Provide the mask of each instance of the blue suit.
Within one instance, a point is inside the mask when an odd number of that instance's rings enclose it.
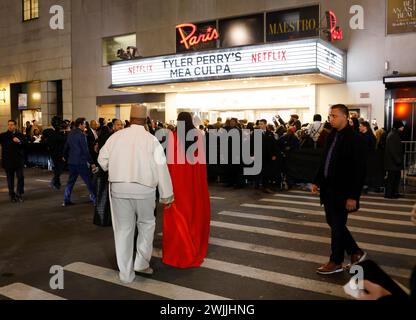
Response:
[[[87,187],[90,193],[90,198],[95,204],[96,198],[96,194],[95,189],[91,181],[89,165],[93,165],[93,161],[90,155],[85,134],[79,128],[75,128],[68,136],[64,149],[64,157],[67,161],[69,169],[69,177],[64,196],[64,203],[66,204],[71,202],[71,196],[73,188],[77,180],[78,176],[81,176]]]

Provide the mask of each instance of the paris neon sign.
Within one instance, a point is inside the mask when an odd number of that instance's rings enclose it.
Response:
[[[219,39],[219,33],[217,29],[212,27],[211,26],[207,28],[205,33],[197,34],[197,26],[194,24],[181,24],[176,26],[176,28],[180,35],[181,39],[180,43],[184,45],[186,49],[190,50],[189,49],[199,44],[200,43],[204,43],[212,41]]]

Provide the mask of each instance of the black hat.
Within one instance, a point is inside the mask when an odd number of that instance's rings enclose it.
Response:
[[[402,121],[400,120],[396,120],[395,122],[394,120],[393,127],[395,129],[399,129],[403,127],[404,127],[404,125]]]

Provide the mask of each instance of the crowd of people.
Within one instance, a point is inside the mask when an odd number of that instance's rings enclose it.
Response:
[[[208,187],[209,177],[225,182],[228,187],[243,188],[250,183],[268,193],[281,189],[288,164],[287,160],[290,153],[305,149],[321,150],[321,158],[311,189],[315,193],[320,190],[321,204],[325,207],[326,220],[331,229],[331,259],[316,270],[319,274],[330,275],[344,270],[343,264],[345,251],[352,258],[347,268],[363,262],[367,255],[354,240],[347,227],[348,213],[359,211],[361,194],[364,186],[372,186],[372,175],[367,172],[373,165],[371,155],[380,152],[382,156],[381,170],[387,174],[385,198],[398,198],[401,171],[403,167],[403,154],[400,136],[405,124],[395,120],[392,131],[387,134],[383,129],[375,128],[375,134],[369,122],[354,116],[350,118],[348,108],[343,105],[333,105],[330,110],[328,121],[323,124],[321,115],[315,115],[311,124],[302,124],[297,115],[292,115],[287,123],[277,115],[270,124],[265,118],[253,123],[233,118],[224,122],[219,117],[214,125],[206,121],[198,127],[198,134],[193,141],[182,141],[177,127],[150,120],[145,106],[132,106],[130,121],[115,119],[107,122],[103,119],[88,121],[83,117],[70,122],[55,116],[52,120],[52,128],[42,129],[34,122],[27,124],[23,134],[17,130],[16,121],[8,121],[8,130],[0,135],[2,150],[2,165],[6,172],[11,202],[23,202],[24,180],[25,145],[31,143],[44,143],[52,159],[54,175],[49,187],[61,190],[61,176],[66,166],[69,175],[64,192],[63,207],[73,206],[72,191],[79,176],[84,181],[95,209],[94,223],[101,226],[113,226],[115,237],[117,263],[120,271],[120,281],[130,283],[135,279],[135,272],[152,275],[153,271],[149,264],[152,254],[155,225],[155,211],[157,198],[164,205],[163,246],[162,262],[177,268],[197,267],[202,264],[207,252],[210,226],[210,205]],[[249,179],[244,173],[240,155],[231,152],[232,137],[228,137],[228,163],[220,165],[225,171],[216,171],[216,164],[186,161],[182,164],[179,160],[195,142],[198,146],[193,156],[209,159],[209,148],[203,148],[211,137],[210,131],[236,132],[240,144],[254,144],[253,134],[257,128],[261,134],[261,173]],[[169,134],[168,146],[174,150],[174,161],[168,163],[166,151],[157,137],[160,129]],[[178,123],[184,123],[185,135],[195,128],[191,113],[183,112],[178,115]],[[18,182],[16,192],[13,185],[16,175]],[[367,283],[367,292],[371,292],[371,283]],[[135,240],[135,229],[138,228],[138,236]],[[134,240],[136,244],[136,254],[134,258]],[[218,156],[223,157],[220,149]]]
[[[231,118],[224,121],[219,117],[214,124],[206,120],[197,127],[205,137],[208,146],[210,136],[206,133],[213,130],[228,132],[235,129],[238,134],[240,144],[249,143],[252,155],[254,147],[254,129],[262,130],[262,163],[260,175],[252,176],[245,176],[242,169],[247,165],[243,163],[241,155],[232,154],[231,141],[228,150],[228,164],[221,163],[224,156],[218,147],[217,163],[208,163],[208,181],[224,182],[227,187],[243,188],[251,185],[267,193],[272,193],[290,188],[298,182],[310,183],[312,181],[297,181],[288,174],[288,167],[294,167],[289,156],[299,150],[315,150],[323,153],[327,138],[333,129],[329,121],[322,122],[322,115],[316,114],[311,123],[301,123],[298,115],[293,114],[287,123],[277,114],[271,123],[264,119],[253,122]],[[400,177],[403,166],[403,153],[400,136],[404,126],[402,122],[396,121],[389,135],[384,128],[372,127],[369,122],[352,114],[349,121],[350,126],[365,140],[366,149],[367,167],[367,175],[364,188],[364,193],[370,189],[380,192],[384,190],[386,198],[397,198],[399,194]],[[61,186],[60,175],[69,162],[63,160],[65,143],[73,131],[79,128],[79,123],[54,117],[52,121],[52,128],[43,129],[36,120],[28,121],[22,131],[22,152],[24,156],[24,166],[28,161],[28,144],[42,144],[46,146],[50,157],[54,173],[54,177],[51,183],[52,188],[59,190]],[[99,151],[111,134],[130,126],[129,120],[108,119],[101,118],[89,122],[85,120],[81,129],[86,136],[91,165],[98,166],[97,160]],[[147,118],[146,125],[148,131],[154,135],[160,130],[174,132],[177,128],[172,124],[167,124]],[[71,204],[70,195],[71,186],[74,175],[65,196],[64,205]],[[319,163],[307,163],[313,171],[317,170]],[[10,195],[13,200],[15,192],[10,191]],[[206,150],[206,157],[209,158],[209,150]],[[90,198],[94,200],[93,193]],[[22,198],[21,194],[16,198]]]

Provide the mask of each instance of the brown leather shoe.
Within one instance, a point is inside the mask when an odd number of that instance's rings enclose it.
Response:
[[[329,275],[341,272],[345,271],[344,270],[342,266],[342,264],[337,264],[331,261],[327,263],[326,263],[316,270],[317,273],[323,275]]]
[[[366,252],[361,250],[361,251],[355,254],[351,255],[351,263],[346,266],[347,271],[348,270],[353,266],[362,262],[367,258],[367,254]]]

